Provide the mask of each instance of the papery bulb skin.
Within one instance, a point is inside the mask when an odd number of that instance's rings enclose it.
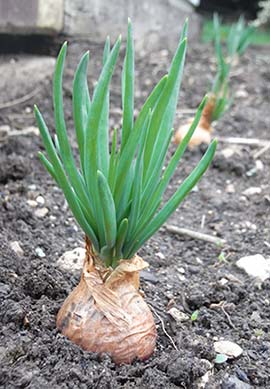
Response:
[[[192,149],[204,143],[205,144],[209,145],[211,142],[211,136],[212,128],[206,129],[200,126],[200,124],[199,124],[189,142],[188,146],[191,150]],[[191,120],[185,124],[180,126],[179,128],[176,132],[174,138],[174,143],[178,145],[179,144],[180,144],[189,130],[192,123],[192,120]]]
[[[108,353],[116,364],[131,363],[135,359],[145,360],[151,356],[155,348],[157,333],[152,313],[139,291],[139,271],[148,264],[136,255],[133,259],[121,261],[118,267],[108,276],[105,269],[98,268],[90,261],[86,260],[79,285],[75,288],[65,301],[57,316],[57,328],[73,342],[85,350],[101,354]]]
[[[190,140],[188,145],[190,149],[192,149],[198,146],[203,143],[209,145],[211,142],[211,133],[214,131],[211,125],[213,112],[215,107],[216,99],[212,94],[209,98],[207,103],[204,108],[199,122],[197,127],[194,132]],[[176,132],[174,138],[174,144],[180,144],[189,130],[192,123],[194,119],[189,119],[186,123],[180,126]]]

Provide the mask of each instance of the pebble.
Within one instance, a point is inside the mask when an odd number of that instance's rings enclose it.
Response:
[[[9,133],[11,129],[9,125],[1,125],[0,128],[0,141],[5,139],[8,135],[8,133]]]
[[[235,193],[235,188],[233,184],[228,184],[225,189],[225,192],[228,193]]]
[[[157,255],[156,256],[163,260],[164,258],[165,260],[165,255],[163,253],[159,252],[155,254]]]
[[[262,320],[258,311],[254,311],[250,317],[250,320],[255,322],[260,323],[262,322]]]
[[[189,315],[185,314],[187,313],[182,312],[176,308],[174,307],[173,307],[169,309],[168,312],[178,324],[187,321],[191,320],[190,319]]]
[[[238,98],[242,98],[246,99],[248,96],[248,92],[246,90],[242,89],[241,89],[237,91],[236,90],[235,97]]]
[[[235,153],[235,149],[234,148],[226,147],[228,148],[224,148],[221,152],[222,155],[227,159],[231,158]]]
[[[35,253],[36,253],[38,257],[43,258],[46,256],[46,255],[42,249],[43,248],[38,247],[35,249]]]
[[[261,194],[262,190],[260,187],[250,187],[248,188],[241,193],[245,196],[252,196],[257,194]]]
[[[255,164],[257,172],[258,171],[263,171],[264,169],[264,165],[262,161],[260,160],[256,160]]]
[[[31,191],[35,191],[37,188],[35,184],[32,184],[28,186],[28,189]]]
[[[253,223],[249,222],[251,221],[246,221],[245,224],[247,228],[255,231],[257,230],[257,226]]]
[[[24,254],[24,252],[20,245],[21,244],[17,241],[12,241],[14,242],[10,242],[10,248],[20,257],[22,257]]]
[[[48,208],[44,207],[42,208],[40,208],[36,209],[34,213],[36,217],[41,218],[45,217],[48,213],[49,212]]]
[[[45,203],[45,199],[40,195],[36,198],[36,202],[40,205],[44,205]]]
[[[35,208],[37,207],[38,203],[34,200],[29,199],[28,201],[27,199],[27,203],[30,207]]]
[[[270,277],[270,259],[268,258],[269,259],[264,258],[261,254],[257,254],[255,255],[242,257],[236,262],[236,266],[240,268],[246,272],[249,275],[253,277],[259,278],[262,282],[266,280],[266,279]]]
[[[178,268],[177,271],[181,274],[185,274],[185,269],[182,267]]]
[[[79,273],[82,269],[85,256],[85,249],[81,247],[78,247],[74,249],[66,252],[58,259],[57,263],[59,267],[66,271],[69,271],[75,273]]]
[[[225,278],[221,278],[218,282],[221,286],[225,286],[228,282],[229,281]]]
[[[141,271],[140,272],[140,278],[153,284],[157,284],[158,283],[158,279],[151,271],[147,270],[143,270]]]
[[[214,343],[214,348],[216,353],[219,354],[223,354],[227,356],[229,358],[236,358],[240,356],[242,354],[243,350],[240,346],[235,343],[230,341],[222,340],[223,341],[218,341]]]
[[[178,277],[181,282],[185,281],[186,279],[186,277],[184,275],[180,274],[179,273]]]

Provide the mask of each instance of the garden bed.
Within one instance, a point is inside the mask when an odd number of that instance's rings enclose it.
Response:
[[[78,282],[79,275],[59,268],[57,261],[61,254],[83,244],[83,236],[67,208],[63,195],[38,161],[37,152],[43,147],[40,138],[33,132],[23,134],[25,128],[35,125],[32,112],[33,103],[37,103],[47,122],[53,128],[51,85],[50,81],[29,100],[0,110],[0,126],[11,126],[0,140],[0,320],[0,386],[4,388],[179,388],[270,388],[270,279],[261,282],[248,276],[235,266],[236,260],[247,255],[260,254],[270,258],[270,150],[255,159],[254,154],[261,149],[256,146],[219,143],[215,159],[206,175],[168,222],[171,224],[218,236],[227,241],[224,248],[205,242],[171,234],[163,228],[138,252],[151,266],[143,275],[141,284],[146,300],[153,309],[158,331],[158,340],[155,354],[145,362],[135,362],[130,366],[115,366],[108,356],[101,357],[83,351],[60,334],[55,327],[56,315],[64,299]],[[269,50],[265,48],[250,48],[232,73],[232,88],[235,92],[234,105],[214,129],[217,136],[268,139],[270,126],[269,107],[270,101]],[[188,110],[196,108],[211,82],[215,68],[213,48],[209,45],[194,45],[189,47],[176,124],[185,119]],[[140,107],[148,93],[168,68],[172,53],[165,51],[139,54],[136,61],[136,107]],[[71,139],[75,142],[71,110],[71,92],[73,71],[83,51],[90,48],[91,61],[89,85],[92,90],[101,61],[102,47],[84,41],[73,41],[70,45],[64,84],[67,122]],[[241,356],[216,365],[213,343],[222,338],[236,343],[244,349]],[[187,151],[169,188],[170,194],[201,157],[204,147],[199,150]],[[120,67],[113,78],[111,127],[120,125]],[[199,310],[197,319],[177,322],[167,311],[172,307],[190,316],[194,311]],[[0,92],[8,102],[9,89]],[[0,63],[15,56],[7,55],[0,57]],[[246,189],[255,188],[254,194],[247,194]],[[18,99],[24,91],[18,90]],[[9,132],[18,129],[16,135]]]

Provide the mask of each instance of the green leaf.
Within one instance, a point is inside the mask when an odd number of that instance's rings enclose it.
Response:
[[[57,176],[52,165],[45,156],[42,152],[38,152],[38,155],[40,160],[43,164],[49,173],[54,179],[58,184],[58,182]]]
[[[128,219],[126,218],[124,218],[121,222],[118,230],[116,243],[115,246],[115,257],[118,258],[122,258],[122,249],[125,242],[126,237],[128,229]]]
[[[108,89],[106,97],[104,101],[102,110],[100,124],[98,132],[98,139],[99,145],[98,143],[99,157],[99,168],[107,178],[108,175],[109,165],[109,141],[108,137],[109,133],[109,115],[110,95]],[[110,54],[110,41],[109,37],[107,37],[104,48],[103,57],[103,66],[105,66]]]
[[[114,192],[116,177],[116,173],[117,165],[118,155],[116,151],[117,145],[117,130],[115,127],[112,140],[111,153],[110,153],[109,172],[109,183],[112,193]]]
[[[82,170],[84,170],[84,152],[85,130],[85,125],[90,109],[90,105],[91,105],[88,86],[87,81],[87,73],[89,58],[89,52],[86,52],[83,56],[77,68],[74,79],[73,84],[73,96],[72,100],[73,104],[73,114],[75,127],[79,150],[80,159]]]
[[[105,235],[105,239],[107,247],[111,248],[115,245],[117,229],[116,218],[116,214],[114,202],[109,186],[105,177],[101,171],[98,171],[97,174],[98,181],[99,199],[101,205],[103,216],[103,226]]]
[[[102,211],[99,199],[99,192],[97,180],[97,170],[102,170],[100,163],[100,146],[103,142],[100,138],[100,128],[102,115],[104,107],[104,102],[107,97],[110,82],[119,53],[121,42],[121,37],[119,37],[114,46],[103,68],[96,87],[92,101],[90,112],[88,116],[86,127],[84,150],[85,159],[84,166],[84,177],[89,194],[93,205],[95,218],[98,221]],[[105,244],[106,240],[101,223],[98,222],[97,224],[101,247]]]
[[[191,190],[196,184],[204,173],[208,167],[213,158],[215,151],[217,142],[215,139],[208,148],[207,151],[199,163],[189,176],[187,177],[179,188],[171,198],[158,213],[142,232],[138,236],[134,237],[134,243],[128,254],[128,257],[132,257],[139,247],[155,233],[168,218],[175,210]]]
[[[53,95],[55,119],[57,138],[59,145],[60,153],[66,173],[68,174],[72,186],[77,195],[83,203],[87,204],[87,208],[92,222],[94,223],[94,215],[92,205],[86,191],[85,183],[76,168],[75,161],[72,152],[71,147],[68,140],[66,127],[65,123],[63,106],[62,85],[63,72],[67,48],[67,43],[64,43],[60,51],[59,55],[57,59],[53,85]]]
[[[139,149],[136,161],[135,171],[132,190],[131,199],[132,199],[131,204],[129,220],[130,220],[129,230],[127,236],[127,241],[131,237],[133,233],[140,216],[142,196],[143,172],[143,159],[144,155],[145,143],[151,120],[151,110],[149,110],[148,119],[146,125],[146,129],[143,134],[140,145],[139,144]]]
[[[197,320],[199,315],[199,310],[195,310],[191,315],[191,321],[193,322]]]
[[[134,50],[133,37],[132,26],[129,18],[128,22],[127,45],[124,65],[122,79],[122,87],[123,109],[123,117],[122,140],[122,147],[124,147],[128,139],[133,128],[133,122],[134,100]]]
[[[58,156],[54,147],[53,143],[46,125],[37,107],[35,105],[34,109],[35,115],[40,131],[47,152],[55,173],[57,176],[57,181],[62,189],[71,210],[74,216],[78,223],[85,232],[91,241],[96,251],[100,250],[99,249],[99,243],[94,231],[92,228],[90,223],[88,222],[79,205],[79,203],[74,191],[70,186],[61,162]]]
[[[150,218],[153,215],[153,211],[157,209],[161,201],[163,195],[177,167],[179,162],[185,151],[190,141],[199,122],[204,108],[207,102],[207,95],[202,101],[197,111],[194,119],[187,133],[182,141],[178,146],[166,169],[165,170],[161,180],[159,181],[157,186],[154,191],[153,196],[148,196],[144,204],[142,211],[142,218],[139,224],[143,225],[145,219],[148,223]]]
[[[127,210],[131,200],[131,193],[133,184],[135,169],[135,163],[136,162],[132,161],[132,165],[130,167],[124,183],[123,182],[123,186],[121,189],[121,193],[122,195],[121,200],[118,206],[117,207],[117,223],[121,220],[126,216],[125,211]]]
[[[145,130],[146,126],[149,109],[153,109],[157,104],[167,81],[167,76],[164,76],[156,86],[150,95],[147,99],[136,120],[132,133],[127,142],[124,148],[121,147],[121,151],[118,164],[117,171],[117,176],[114,194],[115,202],[117,210],[121,201],[123,189],[124,184],[126,179],[139,142],[142,135]]]
[[[144,158],[144,167],[146,171],[146,174],[144,178],[144,183],[147,181],[151,173],[157,157],[160,153],[164,145],[164,135],[166,138],[166,134],[172,127],[172,122],[176,106],[176,100],[181,79],[184,64],[186,49],[186,37],[179,45],[172,62],[166,85],[160,98],[153,112],[152,118],[148,134]],[[177,94],[176,93],[176,86],[177,88]]]
[[[156,164],[152,167],[152,171],[149,176],[147,181],[144,186],[145,186],[143,193],[143,197],[142,202],[145,210],[146,206],[145,205],[148,200],[152,199],[152,198],[156,192],[161,177],[159,176],[161,175],[165,160],[168,149],[171,142],[172,136],[174,131],[172,128],[171,131],[167,131],[167,133],[164,137],[163,146],[160,151],[156,156]]]
[[[92,195],[92,199],[95,200],[97,195],[96,178],[97,170],[100,168],[99,163],[99,147],[102,141],[98,141],[99,137],[99,131],[100,125],[104,102],[107,96],[109,85],[119,53],[121,41],[121,37],[119,37],[114,46],[103,68],[93,97],[90,111],[87,122],[85,141],[85,172],[84,174],[88,189]]]

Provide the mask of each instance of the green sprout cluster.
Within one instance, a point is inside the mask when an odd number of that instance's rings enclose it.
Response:
[[[164,163],[173,132],[172,126],[183,72],[187,40],[187,21],[184,26],[179,44],[171,64],[168,74],[163,77],[151,92],[134,122],[134,49],[132,27],[130,21],[128,25],[127,43],[122,75],[122,105],[123,113],[121,139],[118,135],[118,130],[114,130],[111,145],[109,141],[109,87],[120,49],[121,36],[110,50],[109,37],[105,44],[103,59],[103,67],[91,99],[87,82],[88,52],[83,55],[76,71],[73,84],[73,114],[79,151],[80,163],[77,168],[67,134],[63,106],[62,83],[64,66],[67,49],[66,42],[62,47],[57,60],[53,86],[53,94],[56,134],[54,142],[37,107],[35,107],[36,118],[45,147],[47,156],[40,152],[39,156],[43,164],[62,190],[75,219],[90,240],[96,255],[105,262],[106,266],[116,267],[119,260],[132,258],[139,248],[155,233],[178,206],[202,176],[212,160],[216,147],[216,141],[214,140],[199,163],[167,202],[162,201],[164,193],[197,125],[206,102],[206,98],[202,101],[190,130],[165,167]]]
[[[222,46],[223,35],[219,18],[217,14],[215,14],[213,20],[214,30],[215,54],[216,54],[218,70],[213,85],[211,94],[215,96],[215,108],[212,116],[212,120],[218,120],[230,106],[232,101],[229,95],[229,90],[228,86],[230,73],[232,67],[235,61],[244,53],[251,41],[251,37],[255,29],[253,26],[247,26],[242,16],[238,21],[231,26],[225,41],[224,50]]]

